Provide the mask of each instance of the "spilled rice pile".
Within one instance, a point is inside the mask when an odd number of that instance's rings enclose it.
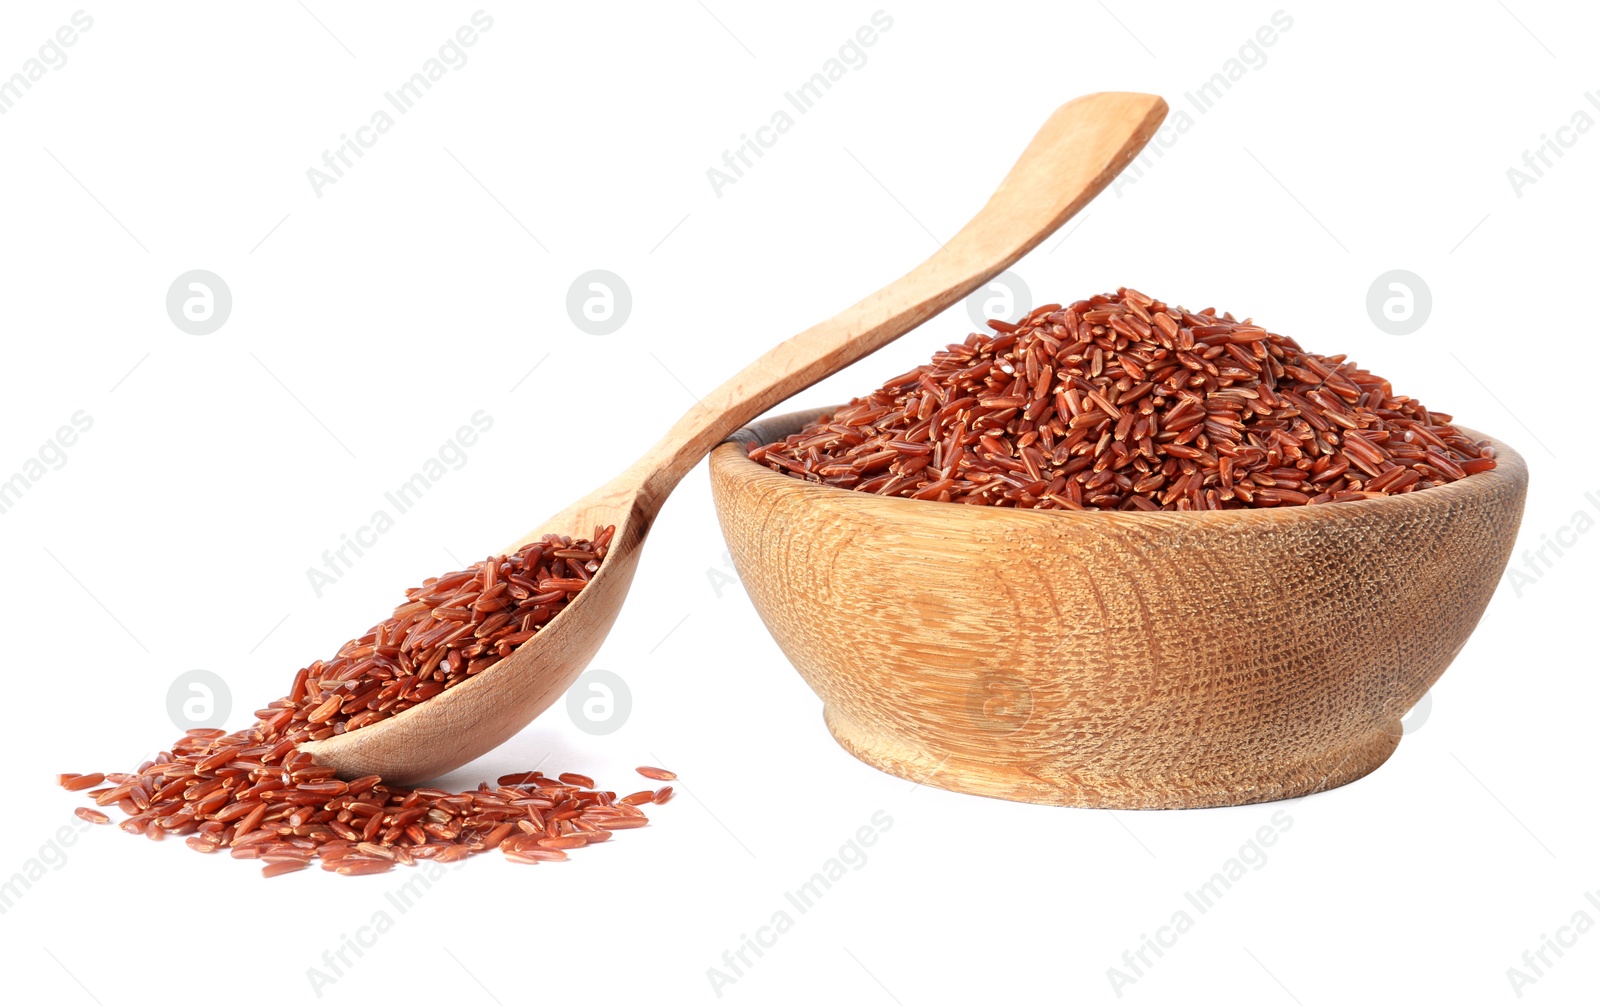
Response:
[[[586,541],[551,535],[515,551],[424,582],[384,621],[344,645],[331,660],[317,661],[297,672],[287,695],[256,711],[257,723],[245,730],[194,729],[130,773],[62,774],[60,785],[124,813],[121,829],[157,840],[179,835],[196,851],[262,861],[265,876],[294,872],[319,861],[323,869],[345,875],[373,874],[422,860],[449,862],[498,848],[511,862],[530,863],[567,859],[567,851],[607,840],[615,831],[647,825],[641,805],[666,803],[673,789],[641,790],[619,798],[582,774],[515,773],[466,792],[388,786],[377,775],[345,782],[296,746],[369,726],[437,696],[495,665],[546,625],[580,593],[602,563],[616,528],[607,526]],[[84,806],[77,815],[95,823],[111,822],[103,811]],[[675,778],[665,769],[639,768],[652,781]]]

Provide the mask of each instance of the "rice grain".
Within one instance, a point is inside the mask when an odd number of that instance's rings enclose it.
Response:
[[[587,541],[551,535],[507,555],[490,557],[468,569],[425,580],[385,621],[343,645],[332,659],[315,661],[295,674],[287,695],[258,710],[254,727],[231,733],[215,728],[193,729],[131,774],[61,774],[57,781],[65,790],[82,792],[99,806],[117,805],[127,816],[120,827],[155,840],[179,834],[193,850],[207,854],[226,848],[232,858],[262,861],[264,877],[281,876],[320,861],[323,870],[345,876],[374,875],[424,859],[448,863],[498,847],[515,863],[567,859],[563,850],[606,840],[612,831],[648,824],[637,808],[616,806],[614,792],[596,790],[592,777],[568,772],[552,778],[537,770],[507,775],[467,792],[389,786],[377,775],[344,782],[297,748],[301,743],[356,730],[400,713],[482,673],[539,632],[575,598],[600,568],[616,530],[606,526]],[[108,814],[82,806],[76,816],[94,823],[110,823]]]
[[[924,364],[777,443],[753,446],[748,456],[782,474],[833,487],[918,500],[1053,510],[1210,510],[1340,503],[1424,490],[1494,468],[1494,447],[1461,434],[1447,414],[1432,412],[1344,357],[1307,353],[1293,340],[1210,308],[1192,313],[1123,287],[1067,306],[1044,305],[1016,324],[991,320],[991,331],[949,346]]]

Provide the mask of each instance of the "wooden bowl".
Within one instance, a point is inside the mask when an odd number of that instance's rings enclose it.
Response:
[[[1044,804],[1113,808],[1186,808],[1241,804],[1293,797],[1355,781],[1385,761],[1401,738],[1401,718],[1443,673],[1477,623],[1507,562],[1520,524],[1528,476],[1521,456],[1495,440],[1500,465],[1452,484],[1390,498],[1315,506],[1191,513],[1033,511],[886,498],[799,481],[747,459],[747,445],[777,441],[826,409],[754,423],[714,450],[709,466],[719,520],[744,587],[781,649],[824,702],[824,720],[839,744],[862,761],[903,778],[962,792]]]

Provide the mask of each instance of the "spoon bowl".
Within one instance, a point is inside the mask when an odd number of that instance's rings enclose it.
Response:
[[[377,774],[395,785],[415,785],[441,776],[501,745],[562,695],[595,655],[618,615],[634,576],[650,521],[621,477],[562,511],[499,553],[508,555],[548,533],[585,533],[614,524],[617,529],[603,562],[586,587],[535,636],[487,670],[419,705],[360,729],[299,746],[319,763],[335,768],[344,779]]]
[[[586,534],[598,526],[615,525],[618,530],[598,571],[576,598],[538,633],[492,667],[425,702],[361,729],[301,745],[301,749],[348,779],[374,773],[399,786],[433,779],[499,746],[560,697],[595,654],[615,620],[633,578],[645,537],[662,504],[685,474],[727,436],[778,403],[883,346],[956,303],[1034,248],[1091,200],[1139,153],[1165,117],[1167,106],[1158,96],[1130,93],[1098,93],[1069,101],[1051,115],[982,209],[951,240],[911,272],[849,308],[783,342],[720,386],[688,412],[643,458],[599,490],[579,500],[506,549],[507,553],[547,533]]]

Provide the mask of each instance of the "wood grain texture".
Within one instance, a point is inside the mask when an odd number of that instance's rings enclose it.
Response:
[[[1040,243],[1093,198],[1138,154],[1165,116],[1167,107],[1159,96],[1103,92],[1074,99],[1053,112],[985,205],[952,239],[911,272],[836,315],[780,343],[700,400],[646,455],[605,486],[584,497],[496,554],[507,554],[547,533],[587,536],[596,526],[617,525],[617,534],[598,573],[571,604],[506,659],[435,698],[359,730],[300,746],[321,764],[333,766],[345,779],[377,773],[394,784],[415,784],[437,777],[499,746],[562,695],[588,664],[613,624],[633,578],[646,535],[667,496],[709,450],[742,425],[792,395],[883,346],[965,297]]]
[[[1044,512],[887,498],[803,482],[746,459],[747,445],[780,440],[820,412],[773,418],[741,431],[711,454],[712,486],[721,526],[745,588],[781,649],[824,702],[827,725],[842,746],[867,763],[902,777],[957,791],[1038,803],[1105,808],[1185,808],[1240,804],[1293,797],[1351,782],[1386,761],[1401,737],[1400,720],[1446,669],[1475,627],[1508,561],[1522,514],[1528,473],[1520,456],[1496,440],[1499,467],[1446,486],[1379,500],[1301,507],[1193,513]]]

